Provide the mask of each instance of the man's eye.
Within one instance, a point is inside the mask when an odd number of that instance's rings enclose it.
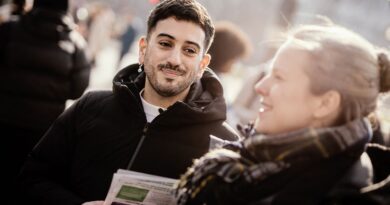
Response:
[[[190,48],[188,48],[184,49],[185,52],[189,54],[195,54],[198,52],[194,49]]]
[[[171,44],[167,42],[159,42],[160,45],[164,47],[171,47]]]

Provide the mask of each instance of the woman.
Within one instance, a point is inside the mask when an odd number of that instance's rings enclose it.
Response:
[[[372,137],[371,125],[367,117],[375,111],[378,94],[390,91],[390,72],[389,55],[384,51],[378,51],[368,42],[358,35],[344,28],[333,25],[322,26],[314,25],[306,25],[292,31],[289,37],[276,54],[271,64],[271,72],[254,87],[261,98],[257,117],[252,134],[239,143],[213,151],[196,161],[182,178],[177,188],[178,204],[323,204],[342,203],[347,200],[357,199],[357,202],[374,202],[364,193],[374,181],[373,169],[369,156],[365,153],[366,145]],[[389,178],[387,178],[387,188],[389,188]]]

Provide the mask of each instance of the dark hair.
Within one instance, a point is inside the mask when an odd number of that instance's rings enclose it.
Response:
[[[205,53],[208,49],[213,39],[214,35],[214,26],[209,15],[204,7],[199,3],[195,0],[164,0],[159,3],[152,11],[148,19],[147,38],[149,38],[150,33],[155,27],[158,21],[166,19],[170,17],[174,17],[178,20],[190,21],[198,25],[202,28],[205,33],[205,40],[204,44],[205,48]]]
[[[228,72],[224,66],[231,60],[237,60],[243,58],[247,56],[251,53],[252,49],[249,37],[239,27],[232,23],[225,21],[223,21],[216,24],[214,40],[209,50],[209,54],[212,56],[209,66],[212,69],[217,72]]]

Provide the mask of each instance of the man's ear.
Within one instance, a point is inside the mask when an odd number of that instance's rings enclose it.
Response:
[[[199,79],[201,76],[202,78],[203,73],[209,64],[211,59],[211,56],[209,54],[205,54],[202,58],[201,62],[200,63],[200,68],[198,74]]]
[[[341,107],[341,97],[340,93],[334,90],[331,90],[320,96],[317,106],[317,107],[313,114],[315,118],[320,119],[328,119],[332,120],[336,119],[340,111]]]
[[[147,46],[147,40],[145,36],[142,36],[139,41],[139,62],[140,64],[144,64],[144,60]]]

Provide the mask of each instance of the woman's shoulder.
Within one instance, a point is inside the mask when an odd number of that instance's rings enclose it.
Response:
[[[345,175],[342,181],[332,190],[327,199],[325,204],[390,204],[390,167],[388,166],[390,163],[390,148],[379,144],[368,144],[366,151],[354,165]]]

